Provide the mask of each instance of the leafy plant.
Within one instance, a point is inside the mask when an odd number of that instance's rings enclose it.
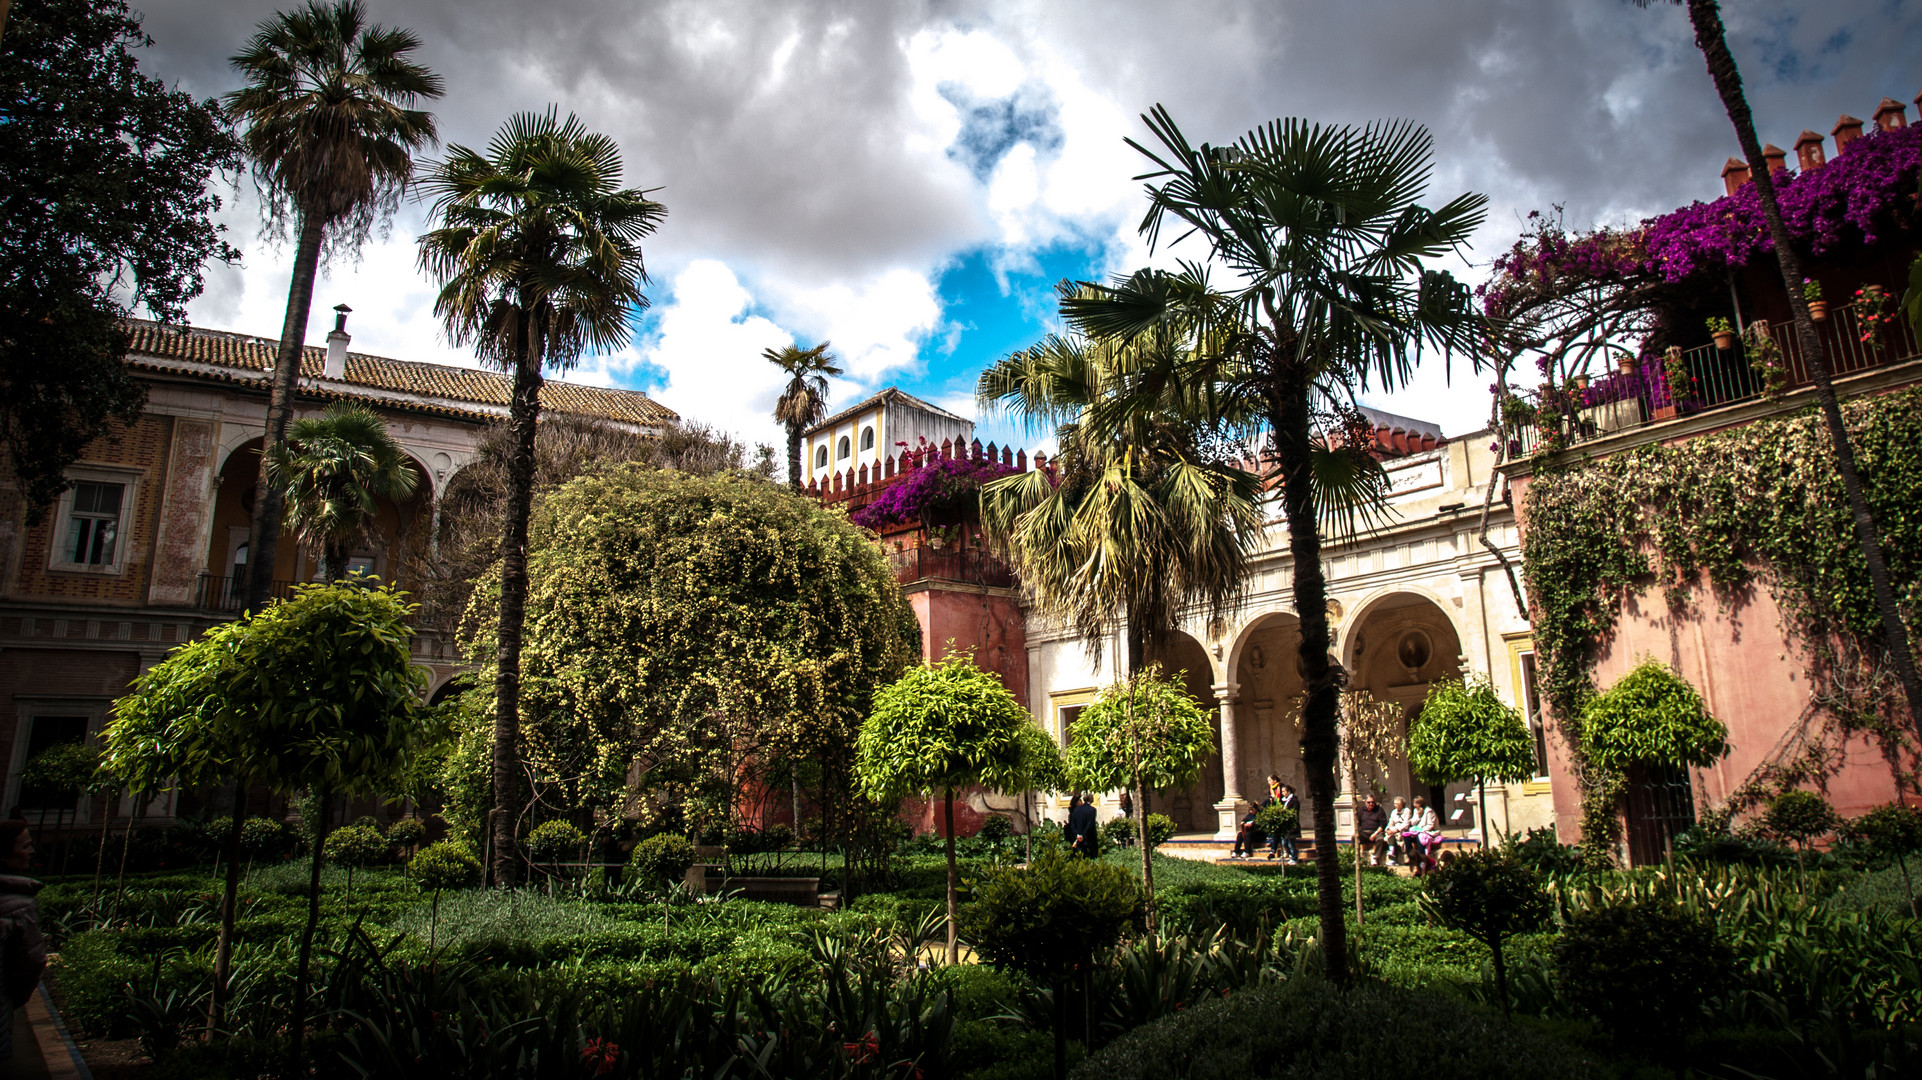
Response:
[[[387,827],[386,838],[390,846],[396,849],[417,849],[426,838],[426,825],[419,818],[409,817],[395,820]]]
[[[1545,921],[1551,910],[1551,901],[1538,874],[1509,849],[1473,851],[1461,855],[1426,877],[1423,907],[1445,926],[1464,931],[1490,949],[1494,968],[1496,991],[1503,1015],[1509,1014],[1510,1004],[1504,943],[1511,936],[1535,929]]]
[[[1708,714],[1699,693],[1668,666],[1652,659],[1645,659],[1607,691],[1592,698],[1582,715],[1582,739],[1588,760],[1604,768],[1621,769],[1642,762],[1706,768],[1728,753],[1726,725]]]
[[[530,860],[537,863],[553,863],[579,858],[587,843],[587,836],[570,821],[554,820],[535,827],[528,835],[526,843]]]
[[[1705,993],[1726,987],[1734,975],[1732,951],[1718,938],[1715,924],[1706,913],[1687,911],[1673,899],[1655,894],[1578,911],[1568,918],[1554,951],[1559,991],[1574,1007],[1597,1018],[1624,1046],[1646,1039],[1672,1040],[1675,1032],[1698,1028],[1704,1020]]]
[[[264,817],[257,816],[246,819],[240,831],[239,842],[241,851],[251,860],[276,858],[286,853],[293,839],[285,823]]]
[[[1277,800],[1263,806],[1257,811],[1255,825],[1265,835],[1271,838],[1286,834],[1299,827],[1299,807],[1285,807]]]
[[[1763,815],[1763,824],[1770,834],[1796,844],[1799,851],[1805,850],[1812,841],[1837,829],[1842,821],[1826,801],[1818,793],[1802,790],[1788,790],[1780,793],[1770,800]]]
[[[1010,839],[1014,834],[1013,823],[1007,816],[999,814],[993,814],[984,821],[975,835],[979,839],[998,842]]]
[[[1770,333],[1767,320],[1756,319],[1747,326],[1744,333],[1745,348],[1750,366],[1762,380],[1762,393],[1766,399],[1775,400],[1785,392],[1791,379],[1791,373],[1783,352]]]
[[[1875,856],[1895,861],[1900,868],[1907,893],[1911,916],[1918,914],[1914,886],[1906,860],[1909,856],[1922,851],[1922,807],[1896,802],[1879,807],[1847,823],[1845,831],[1849,838],[1866,846]]]
[[[658,890],[670,883],[682,880],[696,859],[693,846],[685,836],[672,833],[661,833],[643,840],[636,844],[630,853],[629,868],[649,889]]]
[[[1407,747],[1408,764],[1422,780],[1439,785],[1470,780],[1520,781],[1535,775],[1534,742],[1518,712],[1501,700],[1487,680],[1471,675],[1459,680],[1441,680],[1431,683],[1420,712],[1410,724]]]
[[[1734,329],[1728,318],[1716,316],[1706,319],[1705,324],[1708,331],[1711,335],[1724,334],[1734,334]]]
[[[1804,277],[1802,285],[1802,292],[1805,300],[1811,302],[1821,301],[1823,297],[1822,288],[1820,282],[1812,278]]]
[[[1573,873],[1588,869],[1588,860],[1579,847],[1561,843],[1554,827],[1537,827],[1518,838],[1511,834],[1501,848],[1522,864],[1543,875]]]

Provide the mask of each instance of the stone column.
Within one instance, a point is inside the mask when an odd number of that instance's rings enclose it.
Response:
[[[188,607],[195,602],[200,573],[208,570],[208,552],[213,511],[218,444],[212,423],[175,417],[166,472],[158,485],[159,513],[148,595],[149,604],[166,607]]]
[[[1218,817],[1218,829],[1215,840],[1234,841],[1242,809],[1247,804],[1239,793],[1238,754],[1235,724],[1235,703],[1238,698],[1238,684],[1229,682],[1213,684],[1212,688],[1218,701],[1221,733],[1220,755],[1223,784],[1223,796],[1215,806]]]

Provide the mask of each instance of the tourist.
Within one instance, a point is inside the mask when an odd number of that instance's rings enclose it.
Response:
[[[1436,865],[1430,851],[1441,839],[1439,820],[1433,809],[1427,807],[1423,798],[1418,796],[1414,799],[1410,814],[1411,822],[1403,836],[1410,852],[1410,862],[1418,876]]]
[[[1362,806],[1356,812],[1356,824],[1358,841],[1357,858],[1364,849],[1368,851],[1368,864],[1373,867],[1380,864],[1388,849],[1387,830],[1390,816],[1378,803],[1373,794],[1367,795]]]
[[[39,982],[47,963],[46,943],[39,926],[39,914],[35,897],[42,884],[27,876],[35,850],[25,822],[17,819],[0,820],[0,1062],[12,1061],[13,1011],[25,1006]]]
[[[1077,793],[1071,800],[1067,831],[1069,842],[1077,853],[1090,858],[1099,857],[1098,841],[1097,812],[1092,803],[1092,795]]]
[[[1394,866],[1406,862],[1406,845],[1403,840],[1403,834],[1413,825],[1412,816],[1405,798],[1398,796],[1393,799],[1393,808],[1388,817],[1385,836],[1389,849],[1387,860],[1388,866]]]
[[[1271,790],[1276,792],[1275,801],[1285,808],[1295,810],[1294,820],[1276,835],[1269,837],[1269,859],[1275,859],[1282,848],[1286,850],[1286,860],[1289,865],[1299,865],[1299,839],[1301,835],[1301,802],[1292,786],[1282,783],[1271,774]]]
[[[1257,824],[1258,809],[1251,805],[1243,814],[1237,828],[1235,843],[1231,857],[1236,858],[1252,857],[1254,851],[1262,842],[1262,835]]]

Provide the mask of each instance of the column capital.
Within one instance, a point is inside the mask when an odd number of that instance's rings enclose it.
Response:
[[[1238,700],[1239,684],[1235,682],[1211,683],[1211,687],[1217,700],[1227,703],[1232,703]]]

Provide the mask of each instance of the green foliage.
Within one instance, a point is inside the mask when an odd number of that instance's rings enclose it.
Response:
[[[1726,991],[1734,975],[1732,951],[1718,937],[1715,923],[1705,914],[1687,910],[1673,900],[1658,896],[1644,896],[1577,912],[1567,919],[1562,936],[1554,948],[1558,990],[1573,1007],[1596,1018],[1623,1042],[1688,1030],[1701,1025],[1705,995]]]
[[[151,43],[134,12],[119,0],[16,0],[6,21],[0,68],[6,103],[0,109],[0,336],[0,442],[34,521],[67,483],[64,471],[112,421],[131,422],[145,403],[145,391],[123,362],[130,337],[120,320],[142,306],[159,319],[177,321],[203,289],[206,262],[240,258],[214,221],[222,205],[214,175],[239,168],[239,149],[213,101],[200,101],[141,71],[134,52]]]
[[[1551,912],[1551,901],[1538,874],[1508,850],[1465,852],[1425,878],[1422,906],[1444,926],[1463,931],[1487,947],[1493,956],[1497,996],[1504,1015],[1510,1010],[1503,944],[1515,935],[1537,929]]]
[[[390,824],[386,832],[387,843],[396,848],[416,848],[424,841],[426,834],[426,827],[420,818],[399,818]]]
[[[285,854],[294,839],[285,823],[264,817],[256,816],[247,819],[243,822],[240,839],[242,853],[250,859],[272,858]]]
[[[996,675],[977,668],[968,655],[951,654],[934,664],[914,667],[876,694],[871,714],[861,727],[857,747],[856,776],[870,798],[886,799],[978,785],[999,791],[1023,791],[1031,767],[1028,755],[1033,743],[1022,734],[1035,724]]]
[[[963,934],[979,954],[997,968],[1019,972],[1038,982],[1057,984],[1130,931],[1139,931],[1145,924],[1145,899],[1138,882],[1121,868],[1073,856],[1059,845],[1046,845],[1026,867],[1009,866],[987,870],[973,882],[974,901],[963,910]]]
[[[1708,767],[1728,753],[1726,725],[1708,714],[1699,693],[1665,664],[1647,658],[1606,691],[1592,698],[1582,713],[1582,742],[1587,761],[1606,769],[1622,770],[1635,763],[1656,763],[1680,766]]]
[[[1843,822],[1820,794],[1803,790],[1790,790],[1779,793],[1769,801],[1763,816],[1763,824],[1770,834],[1803,847],[1820,837],[1836,830]]]
[[[535,863],[551,863],[577,860],[582,856],[588,838],[578,827],[569,821],[555,820],[538,825],[527,835],[526,842],[529,858]]]
[[[693,847],[686,837],[671,833],[661,833],[638,842],[630,853],[629,866],[633,873],[649,887],[659,889],[666,883],[681,881],[695,861]]]
[[[1151,664],[1126,681],[1109,686],[1077,716],[1063,758],[1071,786],[1099,791],[1145,786],[1151,789],[1180,788],[1192,783],[1215,746],[1208,711],[1187,692],[1181,673],[1168,674]]]
[[[407,864],[407,876],[423,889],[436,892],[444,890],[466,888],[479,883],[482,876],[482,866],[470,847],[461,841],[444,840],[420,849]]]
[[[1531,829],[1520,839],[1510,835],[1501,847],[1522,864],[1531,868],[1538,874],[1556,874],[1577,872],[1587,868],[1587,858],[1578,846],[1561,844],[1554,827],[1540,827]]]
[[[1878,807],[1846,823],[1844,833],[1852,840],[1867,845],[1877,856],[1885,858],[1902,857],[1922,852],[1922,807],[1898,802]]]
[[[1342,987],[1298,975],[1284,984],[1239,992],[1166,1017],[1129,1032],[1083,1062],[1072,1074],[1075,1080],[1391,1080],[1418,1077],[1428,1080],[1527,1080],[1550,1075],[1570,1080],[1598,1080],[1610,1074],[1574,1047],[1517,1025],[1508,1024],[1453,995],[1428,990],[1407,990],[1364,979]]]
[[[1176,834],[1176,824],[1169,816],[1157,813],[1149,813],[1146,818],[1147,838],[1150,849],[1156,848],[1168,841]]]
[[[379,865],[387,861],[389,854],[388,841],[377,829],[363,825],[351,825],[329,833],[324,845],[324,852],[327,862],[343,867],[364,868]]]
[[[1299,807],[1287,807],[1277,800],[1262,806],[1256,813],[1256,826],[1265,836],[1289,835],[1299,831],[1300,817]]]
[[[101,753],[99,747],[76,741],[52,746],[25,762],[21,768],[20,781],[23,791],[72,798],[91,792],[97,792],[111,786],[111,780],[101,781],[98,775]]]
[[[1422,708],[1410,725],[1406,758],[1417,776],[1428,783],[1440,785],[1472,780],[1522,781],[1536,774],[1533,741],[1519,713],[1501,700],[1486,679],[1471,675],[1459,680],[1438,680],[1430,685]]]
[[[1736,833],[1710,822],[1699,822],[1675,837],[1672,850],[1677,859],[1702,864],[1740,865],[1760,867],[1777,867],[1795,864],[1795,855],[1775,840],[1747,831]]]
[[[1014,835],[1013,822],[1007,817],[1000,814],[992,814],[984,821],[975,835],[979,840],[998,841],[1010,839]]]
[[[412,495],[420,477],[378,413],[360,404],[335,401],[320,415],[298,419],[288,428],[286,441],[271,446],[265,454],[269,481],[281,490],[286,512],[286,527],[322,562],[329,581],[344,580],[351,549],[364,543],[378,516],[380,498],[400,503]]]

